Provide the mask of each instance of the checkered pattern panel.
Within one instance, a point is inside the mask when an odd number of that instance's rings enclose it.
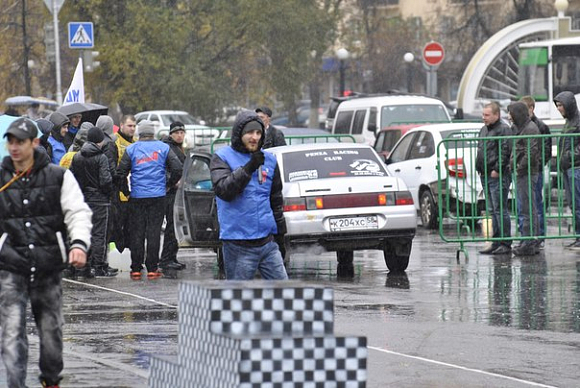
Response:
[[[347,387],[358,388],[366,386],[366,370],[367,350],[365,337],[327,337],[256,339],[241,340],[241,346],[242,350],[240,366],[240,388],[287,387]]]
[[[181,369],[176,359],[153,357],[151,357],[150,364],[149,387],[154,388],[179,387],[181,386],[180,370]]]

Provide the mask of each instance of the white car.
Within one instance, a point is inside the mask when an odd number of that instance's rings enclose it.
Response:
[[[184,148],[189,149],[210,145],[212,141],[218,138],[220,133],[218,129],[208,127],[197,122],[188,112],[172,110],[151,110],[137,113],[135,116],[137,123],[145,119],[154,122],[155,128],[155,134],[156,138],[160,139],[169,134],[169,130],[170,124],[176,121],[184,123],[186,134],[184,141]]]
[[[484,191],[479,177],[475,169],[475,160],[477,152],[477,138],[483,123],[471,122],[426,125],[417,127],[410,130],[396,143],[387,161],[387,168],[390,174],[404,180],[412,194],[416,209],[419,213],[424,227],[434,229],[438,224],[438,201],[441,196],[443,210],[467,215],[477,215],[484,209],[485,203]]]
[[[378,249],[383,251],[386,264],[390,271],[403,271],[407,268],[416,228],[416,213],[412,198],[403,180],[389,176],[383,163],[373,148],[365,144],[343,143],[293,145],[267,149],[276,156],[283,182],[284,212],[288,231],[285,240],[288,262],[292,248],[307,245],[318,245],[330,251],[336,251],[339,264],[352,264],[354,250]],[[176,198],[175,213],[176,235],[181,244],[186,246],[219,248],[218,231],[214,195],[211,184],[209,167],[210,153],[190,152],[184,166],[183,184]]]

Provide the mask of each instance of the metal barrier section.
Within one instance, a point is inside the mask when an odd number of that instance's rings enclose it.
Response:
[[[318,143],[330,143],[337,142],[356,143],[355,138],[351,135],[315,135],[293,136],[286,136],[285,138],[287,145],[307,144]],[[231,143],[231,137],[226,137],[224,138],[217,139],[212,142],[210,152],[213,154],[217,148],[221,146],[230,145]]]
[[[580,167],[568,169],[564,174],[558,154],[560,149],[580,149],[580,134],[555,133],[551,135],[482,137],[475,131],[455,132],[437,144],[437,168],[438,172],[437,197],[439,228],[440,237],[446,242],[460,243],[457,253],[457,261],[462,251],[468,257],[464,244],[480,242],[514,242],[532,240],[580,238],[580,225],[574,225],[573,214],[577,213],[580,220],[580,196],[574,196],[574,187],[579,187],[576,191],[580,194]],[[493,178],[487,168],[482,175],[476,171],[478,145],[483,157],[483,165],[488,166],[488,150],[499,150],[497,163],[499,176]],[[540,164],[539,172],[532,171],[533,160],[539,160]],[[578,157],[572,152],[569,159],[570,166],[574,166]],[[539,207],[534,200],[538,195],[544,199]],[[495,216],[497,229],[494,232],[492,220]],[[566,195],[568,186],[572,188],[570,198]],[[550,157],[550,147],[543,145],[551,140],[552,144]],[[524,222],[530,221],[528,229],[524,228]],[[536,213],[539,222],[533,222]]]
[[[153,388],[179,388],[194,387],[203,388],[224,387],[250,388],[291,386],[296,387],[365,387],[367,378],[367,351],[366,337],[334,337],[334,294],[332,289],[318,286],[305,286],[296,282],[283,281],[277,282],[260,281],[238,282],[209,281],[205,282],[181,282],[179,289],[179,325],[178,352],[176,357],[151,357],[149,386]]]

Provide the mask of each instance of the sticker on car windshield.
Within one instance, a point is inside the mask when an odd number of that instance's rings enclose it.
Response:
[[[351,167],[351,174],[354,175],[374,175],[374,176],[378,175],[382,176],[384,175],[378,163],[372,160],[364,159],[357,159],[352,162],[349,166]]]
[[[318,171],[316,170],[307,170],[305,171],[297,171],[289,173],[289,175],[288,180],[291,182],[301,180],[317,179],[318,177]]]

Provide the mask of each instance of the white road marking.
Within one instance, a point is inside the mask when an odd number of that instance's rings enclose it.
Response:
[[[370,346],[366,346],[370,349],[380,352],[421,361],[439,365],[451,368],[459,369],[465,371],[482,374],[493,377],[514,381],[532,386],[538,387],[549,388],[557,388],[557,387],[534,382],[499,374],[476,369],[461,366],[444,362],[434,360],[422,357],[409,355],[376,347]]]
[[[80,353],[65,349],[64,348],[63,353],[71,355],[83,359],[88,360],[107,366],[128,372],[136,375],[143,378],[148,379],[149,377],[149,372],[138,368],[134,368],[122,363],[113,361],[108,359],[101,358],[92,356],[86,353]]]
[[[172,308],[178,309],[178,306],[159,301],[149,298],[144,297],[139,295],[127,292],[120,291],[118,290],[100,286],[88,283],[82,282],[77,281],[69,279],[61,279],[64,281],[70,283],[103,290],[123,295],[129,296],[156,304]]]

